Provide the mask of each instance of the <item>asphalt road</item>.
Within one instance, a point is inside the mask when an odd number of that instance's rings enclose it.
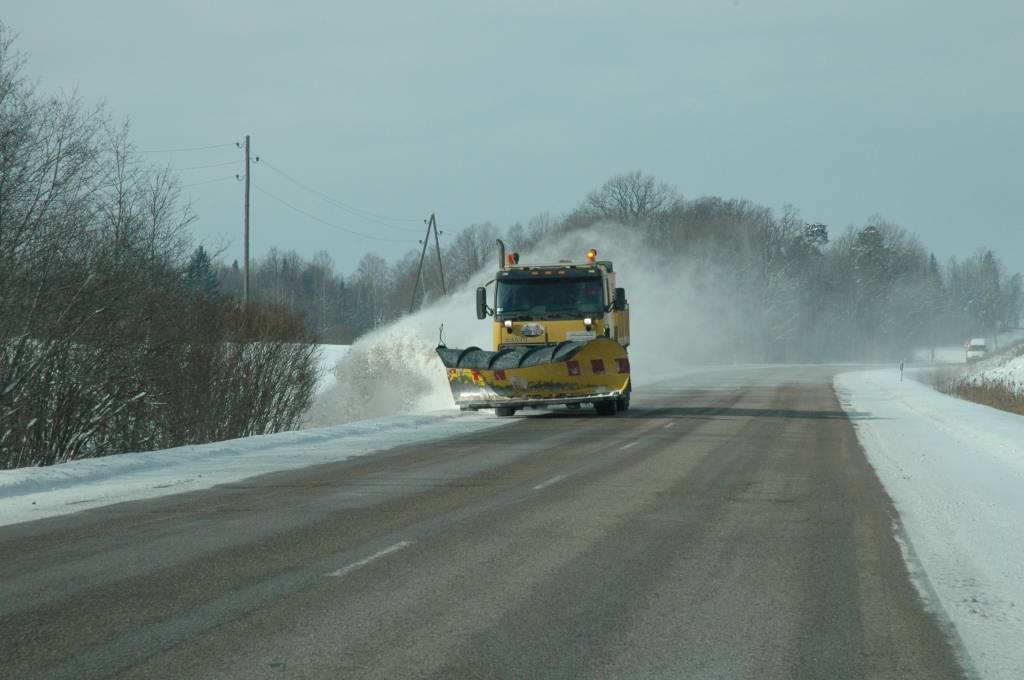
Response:
[[[630,412],[611,418],[562,411],[514,418],[507,428],[156,500],[128,503],[0,529],[0,676],[14,678],[566,678],[962,678],[945,625],[926,612],[910,580],[892,530],[897,515],[857,443],[852,426],[832,393],[830,368],[714,370],[696,378],[637,387]]]

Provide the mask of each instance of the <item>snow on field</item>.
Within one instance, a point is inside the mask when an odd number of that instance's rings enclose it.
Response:
[[[909,567],[926,602],[953,625],[972,664],[982,678],[1024,678],[1024,495],[1024,418],[941,394],[914,380],[899,382],[897,371],[841,373],[834,381],[843,408],[871,415],[854,421],[858,437],[901,517],[901,534]]]
[[[451,411],[429,414],[396,416],[325,428],[260,436],[151,452],[123,454],[84,460],[42,468],[26,468],[0,471],[0,526],[69,513],[110,504],[208,488],[262,474],[339,461],[399,446],[436,440],[491,428],[506,422],[488,415]]]
[[[1006,354],[995,354],[970,366],[960,375],[955,378],[956,382],[975,386],[996,385],[1004,387],[1007,391],[1017,395],[1024,395],[1024,345],[1019,345]]]

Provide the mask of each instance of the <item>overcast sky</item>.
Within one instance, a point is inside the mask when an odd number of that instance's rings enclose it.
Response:
[[[254,153],[269,161],[253,168],[252,247],[257,256],[274,245],[308,255],[325,248],[347,273],[367,251],[393,258],[418,245],[422,219],[436,210],[445,239],[473,222],[515,223],[545,211],[562,215],[613,174],[635,170],[655,175],[690,198],[708,194],[746,198],[775,208],[795,204],[807,221],[826,222],[834,233],[879,214],[916,234],[940,257],[967,255],[983,245],[995,249],[1012,270],[1024,271],[1024,85],[1024,2],[866,1],[855,2],[714,0],[639,3],[566,1],[466,2],[140,2],[136,0],[47,1],[7,2],[0,19],[21,35],[16,45],[29,56],[28,72],[47,91],[76,88],[87,102],[105,99],[116,116],[130,118],[140,150],[229,145],[251,133]],[[229,177],[241,169],[241,152],[228,147],[148,156],[178,166],[197,207],[196,235],[208,243],[229,240],[228,258],[241,254],[242,186]],[[275,169],[350,206],[392,219],[360,219],[292,183]],[[310,219],[277,199],[339,227],[384,241],[353,235]]]

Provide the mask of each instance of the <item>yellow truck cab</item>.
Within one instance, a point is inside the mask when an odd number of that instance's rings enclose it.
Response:
[[[631,393],[630,366],[626,349],[629,345],[629,310],[624,289],[616,287],[613,262],[597,260],[597,252],[591,248],[583,262],[562,261],[553,264],[521,265],[517,254],[506,255],[504,245],[499,239],[499,269],[493,281],[493,292],[482,286],[476,290],[476,311],[478,319],[493,317],[492,351],[473,347],[457,349],[441,345],[436,350],[446,368],[454,400],[463,410],[493,408],[498,416],[509,416],[522,408],[556,405],[578,408],[584,404],[593,404],[599,415],[610,415],[628,409]]]
[[[596,261],[596,251],[590,250],[594,259],[582,264],[563,262],[551,265],[511,265],[496,274],[493,304],[493,346],[496,351],[506,347],[536,344],[556,344],[563,341],[584,342],[604,337],[614,340],[623,347],[629,347],[628,312],[624,290],[615,288],[615,276],[612,261]]]

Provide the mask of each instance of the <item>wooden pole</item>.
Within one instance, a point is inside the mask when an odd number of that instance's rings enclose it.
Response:
[[[249,303],[250,274],[249,259],[249,247],[250,233],[249,229],[250,207],[250,136],[246,134],[244,145],[245,160],[244,191],[244,267],[243,294],[243,303]]]
[[[434,237],[441,281],[443,295],[446,295],[446,286],[441,255],[439,243],[439,237],[435,215],[433,212],[430,218],[430,225],[432,225],[434,233]]]
[[[422,240],[423,246],[415,283],[410,304],[409,313],[412,314],[414,307],[422,273],[423,265],[425,257],[425,253],[431,232],[433,216],[428,223],[427,229],[423,242]]]

